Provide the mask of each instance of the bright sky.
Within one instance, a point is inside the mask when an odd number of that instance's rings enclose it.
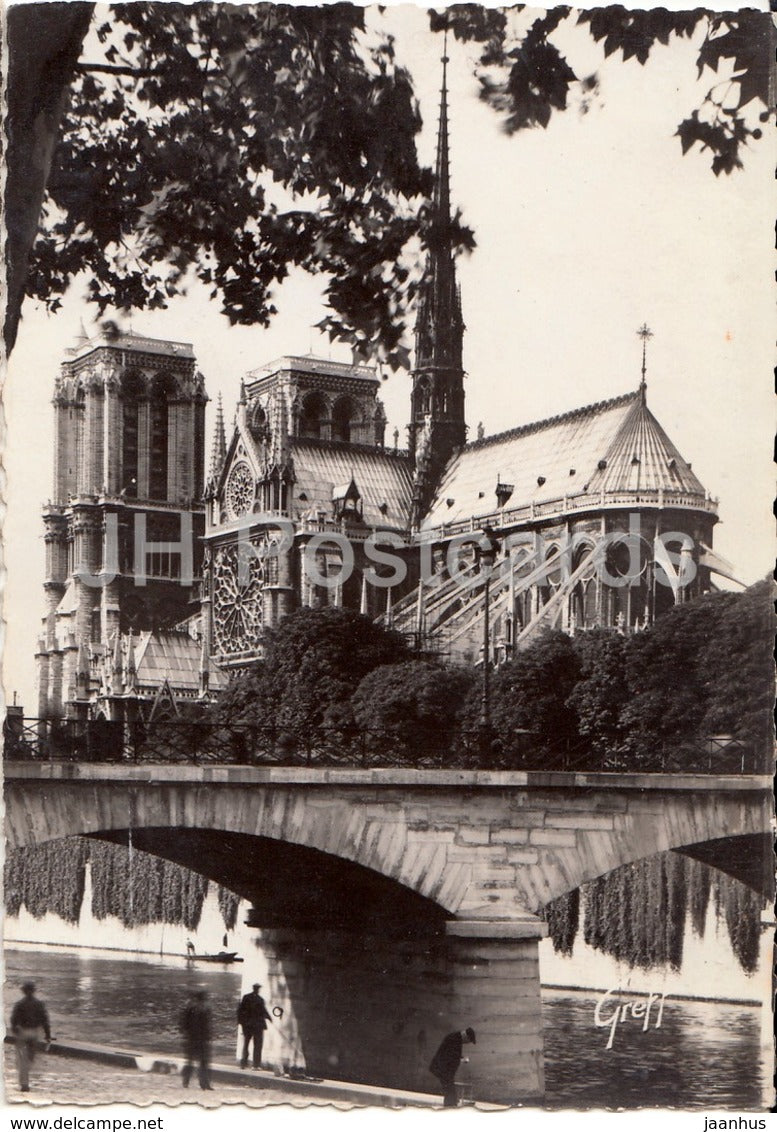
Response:
[[[748,583],[770,571],[774,555],[771,447],[774,422],[771,395],[775,317],[773,303],[773,205],[774,131],[747,153],[743,172],[714,178],[707,153],[682,156],[675,126],[698,105],[714,76],[696,84],[695,45],[684,40],[657,50],[648,66],[607,60],[585,34],[569,37],[569,59],[579,75],[600,71],[600,91],[584,115],[577,106],[552,118],[549,128],[504,136],[494,113],[477,100],[469,51],[453,43],[449,70],[452,197],[478,238],[476,252],[458,265],[466,331],[467,414],[472,436],[480,420],[491,433],[631,390],[639,383],[642,347],[635,330],[646,320],[655,334],[648,348],[648,403],[708,490],[721,501],[715,545]],[[56,317],[27,302],[6,388],[8,508],[5,532],[7,570],[5,688],[34,712],[33,655],[43,609],[43,546],[40,506],[51,492],[53,380],[82,318],[91,332],[94,314],[82,301],[82,287],[73,287]],[[279,315],[269,330],[231,327],[199,285],[163,312],[137,313],[131,324],[137,333],[192,342],[211,397],[208,435],[219,390],[230,421],[242,374],[284,353],[314,353],[348,361],[348,348],[332,347],[311,328],[323,315],[317,281],[295,275],[278,293]],[[421,154],[431,164],[436,134],[441,43],[427,31],[427,14],[413,7],[390,8],[384,18],[415,78],[424,120]],[[391,434],[396,424],[404,444],[410,384],[407,374],[391,374],[382,386]]]

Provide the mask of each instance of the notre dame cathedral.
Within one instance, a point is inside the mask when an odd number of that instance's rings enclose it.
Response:
[[[389,439],[375,369],[290,355],[245,375],[230,437],[219,404],[209,470],[205,476],[205,386],[190,345],[127,334],[78,341],[62,365],[55,389],[54,495],[43,511],[46,551],[46,614],[38,650],[39,716],[120,719],[176,710],[180,701],[213,695],[260,654],[262,632],[298,607],[332,604],[359,610],[414,638],[421,649],[455,661],[499,663],[547,626],[573,633],[600,626],[626,633],[640,630],[670,605],[712,588],[711,572],[726,569],[711,551],[716,505],[647,406],[644,355],[640,385],[618,397],[468,441],[462,358],[464,324],[452,250],[446,89],[443,79],[431,229],[418,308],[407,449]],[[404,568],[387,573],[390,555]]]

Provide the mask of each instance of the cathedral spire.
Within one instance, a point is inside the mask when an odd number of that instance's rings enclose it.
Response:
[[[442,62],[442,79],[434,186],[426,235],[427,253],[423,279],[420,286],[416,330],[415,364],[411,408],[410,444],[416,467],[414,488],[413,523],[419,526],[444,469],[454,450],[466,443],[462,353],[464,327],[456,278],[451,211],[447,68],[447,36]]]
[[[447,30],[444,41],[444,52],[442,58],[442,81],[435,172],[435,181],[433,197],[433,208],[434,212],[433,223],[444,230],[450,228],[450,178],[447,91],[447,65],[449,61],[447,54]]]
[[[222,400],[221,392],[218,397],[213,443],[211,455],[210,480],[214,480],[218,477],[226,457],[226,442]]]

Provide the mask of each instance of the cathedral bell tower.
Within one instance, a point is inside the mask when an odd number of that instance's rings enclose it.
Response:
[[[463,322],[452,247],[447,106],[447,55],[444,56],[434,191],[427,242],[427,258],[420,290],[416,329],[415,365],[411,401],[410,450],[415,466],[413,489],[413,527],[419,526],[447,463],[454,451],[466,442],[466,428],[464,410],[464,372],[462,364]]]
[[[46,611],[38,653],[38,712],[41,717],[71,716],[87,710],[101,686],[103,669],[128,634],[131,655],[133,633],[166,630],[190,617],[201,558],[201,538],[204,529],[203,476],[205,389],[190,344],[146,338],[129,332],[88,338],[84,332],[63,363],[55,386],[54,494],[43,510],[46,551]]]

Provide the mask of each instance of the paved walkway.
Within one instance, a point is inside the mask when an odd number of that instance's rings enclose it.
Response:
[[[429,1095],[338,1081],[305,1078],[298,1080],[277,1077],[267,1070],[240,1070],[237,1066],[215,1063],[211,1068],[212,1090],[201,1090],[195,1077],[186,1090],[182,1084],[179,1059],[163,1055],[144,1055],[130,1051],[78,1042],[56,1043],[52,1052],[38,1054],[33,1065],[30,1093],[22,1093],[18,1087],[15,1055],[12,1044],[6,1040],[3,1047],[4,1063],[5,1102],[38,1104],[59,1103],[199,1104],[208,1108],[231,1102],[257,1108],[275,1104],[290,1104],[300,1107],[315,1104],[350,1108],[354,1105],[396,1108],[408,1106],[438,1107],[438,1100]]]
[[[210,1108],[229,1103],[258,1107],[274,1104],[290,1104],[301,1106],[331,1102],[298,1095],[276,1087],[265,1089],[244,1085],[215,1082],[212,1091],[201,1091],[195,1080],[184,1090],[179,1075],[150,1072],[51,1055],[40,1055],[33,1064],[30,1093],[20,1093],[16,1075],[14,1051],[5,1047],[5,1103],[50,1104],[95,1104],[128,1103],[140,1105],[162,1103],[167,1105],[196,1104]]]

